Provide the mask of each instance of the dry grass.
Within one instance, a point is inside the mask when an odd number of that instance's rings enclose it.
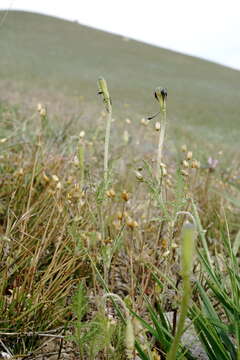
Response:
[[[160,296],[163,308],[168,311],[178,308],[180,294],[169,287],[167,277],[177,286],[179,282],[179,263],[182,226],[193,211],[192,202],[196,205],[203,227],[206,231],[207,244],[211,253],[217,256],[223,254],[223,246],[219,240],[226,233],[225,220],[227,216],[231,240],[235,238],[238,229],[237,220],[239,213],[239,175],[233,161],[226,169],[213,158],[215,154],[204,154],[201,159],[184,146],[174,156],[169,149],[165,151],[160,180],[161,192],[153,170],[156,164],[158,135],[153,124],[146,125],[142,120],[137,127],[130,119],[120,122],[115,120],[112,140],[119,139],[112,147],[107,191],[103,176],[103,151],[105,112],[97,116],[96,127],[86,124],[80,136],[76,135],[82,130],[76,122],[59,128],[62,114],[55,117],[48,111],[46,124],[41,128],[41,115],[36,112],[27,115],[18,108],[5,104],[1,105],[1,126],[3,136],[0,140],[1,153],[0,222],[1,241],[0,254],[0,300],[1,312],[0,329],[3,344],[12,354],[24,356],[32,352],[36,354],[41,343],[41,333],[51,336],[52,330],[57,335],[73,334],[77,349],[73,344],[72,356],[93,359],[125,358],[122,324],[115,325],[118,317],[109,302],[101,312],[101,297],[106,290],[119,295],[131,310],[144,317],[146,313],[145,295],[152,304]],[[65,348],[62,344],[72,342],[67,337],[58,343],[56,359]],[[83,286],[78,292],[77,301],[72,306],[72,298],[79,284]],[[162,289],[157,286],[152,275],[157,270]],[[202,276],[197,262],[194,275],[197,279]],[[105,333],[107,341],[103,341],[101,333]],[[155,347],[152,343],[149,352]]]

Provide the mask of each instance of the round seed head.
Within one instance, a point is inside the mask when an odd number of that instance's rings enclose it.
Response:
[[[129,199],[129,195],[126,190],[123,190],[122,194],[121,195],[122,199],[127,202]]]
[[[115,189],[111,189],[107,191],[106,190],[106,194],[108,197],[113,199],[114,198],[116,194],[114,190]]]

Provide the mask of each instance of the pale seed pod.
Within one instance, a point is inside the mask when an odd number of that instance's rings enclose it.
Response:
[[[191,160],[193,155],[194,154],[190,151],[188,151],[187,154],[186,158],[187,160]]]
[[[74,166],[78,167],[80,162],[79,161],[78,157],[79,156],[75,155],[73,161]]]
[[[57,190],[60,190],[62,187],[61,183],[59,181],[56,186]]]
[[[55,182],[59,182],[59,179],[57,175],[52,175],[52,180]]]
[[[161,163],[160,167],[161,165],[161,173],[163,177],[167,176],[167,169],[165,164]]]
[[[183,162],[182,163],[184,168],[189,168],[189,162],[187,160],[183,160]]]
[[[156,122],[155,125],[155,129],[156,131],[160,131],[161,126],[160,122]]]
[[[193,160],[191,166],[192,168],[196,168],[196,169],[200,168],[200,162],[196,160]]]
[[[142,125],[146,126],[150,123],[149,122],[147,119],[143,118],[140,120],[140,122]]]
[[[83,129],[79,134],[79,138],[81,139],[85,137],[85,132]]]
[[[41,117],[46,117],[47,113],[46,108],[42,108],[39,112]]]
[[[181,175],[186,176],[186,177],[189,176],[188,172],[186,172],[186,171],[182,169],[181,172],[180,170]]]
[[[140,171],[135,171],[135,175],[137,179],[137,180],[142,181],[143,181],[143,176]]]
[[[186,144],[185,144],[181,146],[181,151],[183,152],[187,152],[187,148]]]

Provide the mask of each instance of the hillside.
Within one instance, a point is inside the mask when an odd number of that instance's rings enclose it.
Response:
[[[121,37],[70,22],[47,16],[23,12],[11,11],[6,18],[1,28],[0,56],[0,96],[4,99],[16,91],[18,93],[17,102],[21,101],[21,96],[32,94],[38,89],[40,94],[57,92],[68,99],[84,99],[85,104],[94,106],[100,104],[95,96],[96,92],[96,80],[100,74],[105,76],[108,81],[111,91],[116,113],[128,116],[135,114],[137,118],[153,113],[156,109],[152,94],[154,88],[159,85],[167,87],[169,92],[168,103],[168,116],[172,124],[171,128],[176,133],[185,131],[200,139],[204,137],[212,142],[218,143],[223,142],[233,145],[239,137],[239,118],[240,72],[235,70],[193,57],[187,56],[132,40],[127,41]]]

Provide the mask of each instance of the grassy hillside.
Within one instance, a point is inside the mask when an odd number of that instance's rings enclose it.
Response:
[[[191,136],[197,141],[202,142],[203,138],[216,144],[227,143],[234,147],[239,137],[239,116],[240,72],[206,61],[145,44],[135,41],[125,41],[122,37],[95,30],[75,23],[37,14],[22,12],[11,11],[6,18],[1,28],[0,56],[0,95],[3,99],[17,91],[19,102],[24,94],[33,94],[37,88],[41,96],[49,92],[48,101],[55,103],[56,99],[53,94],[57,94],[80,103],[79,99],[84,99],[84,105],[89,104],[93,107],[99,104],[96,98],[96,80],[100,74],[105,76],[110,86],[116,114],[126,116],[133,115],[137,118],[150,114],[156,110],[152,94],[155,87],[159,85],[167,87],[169,92],[168,103],[168,115],[171,121],[170,131],[177,136]]]
[[[239,266],[240,244],[239,217],[240,207],[239,140],[239,113],[238,106],[239,72],[211,63],[121,38],[72,23],[44,16],[11,11],[0,29],[0,297],[0,357],[12,359],[91,360],[159,360],[240,359],[240,281]],[[106,82],[98,79],[101,96],[97,97],[97,79],[101,73],[107,79],[113,101],[113,120]],[[149,123],[142,118],[160,109],[161,114]],[[152,93],[156,86],[167,86],[169,94],[167,101],[162,87],[157,88],[155,100]],[[167,135],[164,140],[167,108]],[[112,126],[109,138],[104,132]]]

